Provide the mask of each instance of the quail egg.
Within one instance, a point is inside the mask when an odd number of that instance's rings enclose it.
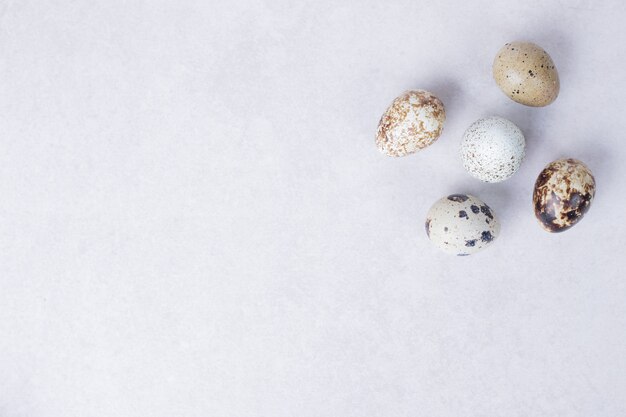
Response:
[[[500,232],[500,225],[492,209],[478,198],[467,194],[452,194],[437,201],[429,210],[425,224],[426,233],[433,244],[444,252],[461,256],[473,254],[490,245]]]
[[[506,44],[500,49],[495,58],[492,69],[494,78],[498,86],[508,97],[517,102],[531,107],[543,107],[553,102],[559,94],[560,84],[558,73],[554,63],[548,53],[538,45],[528,42],[512,42]]]
[[[578,160],[569,158],[557,160],[550,163],[542,170],[535,183],[533,195],[533,202],[535,214],[541,226],[548,232],[561,232],[567,230],[580,221],[589,209],[595,195],[595,180],[590,170],[585,164]]]
[[[386,155],[396,157],[412,154],[434,143],[441,135],[445,119],[445,112],[443,104],[434,94],[423,90],[411,90],[396,98],[382,116],[377,129],[376,144],[379,150]]]
[[[494,183],[506,180],[518,170],[525,156],[525,139],[520,129],[510,121],[500,117],[490,117],[477,120],[465,131],[461,145],[460,153],[464,168],[473,176],[484,182]]]

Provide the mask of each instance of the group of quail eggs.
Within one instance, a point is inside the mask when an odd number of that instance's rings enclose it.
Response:
[[[535,215],[542,227],[549,232],[561,232],[575,225],[588,210],[595,194],[595,180],[589,168],[579,160],[568,158],[550,162],[540,173],[535,183],[532,197]],[[426,232],[432,243],[445,252],[461,256],[473,254],[490,245],[500,233],[500,224],[493,210],[476,196],[459,193],[444,197],[434,203],[428,212],[425,223]],[[396,157],[409,155],[433,144],[441,135],[446,116],[443,104],[434,94],[423,90],[411,90],[397,97],[384,113],[379,122],[376,138],[377,149],[389,156]],[[512,176],[519,168],[525,156],[525,139],[521,130],[510,121],[500,117],[489,117],[474,121],[464,133],[460,148],[460,155],[464,168],[475,178],[488,183],[502,182]],[[493,65],[493,76],[500,89],[511,99],[526,106],[539,107],[547,106],[557,98],[560,86],[558,74],[552,59],[544,49],[531,42],[512,42],[504,45],[496,55]]]

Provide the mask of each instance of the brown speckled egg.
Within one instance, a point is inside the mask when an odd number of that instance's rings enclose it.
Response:
[[[376,138],[376,145],[381,152],[389,156],[398,157],[414,153],[430,145],[438,139],[441,134],[445,118],[445,112],[443,104],[437,97],[428,91],[420,90],[411,90],[396,98],[382,116],[379,123]]]
[[[551,103],[557,98],[560,86],[558,74],[555,65],[548,53],[538,45],[528,42],[512,42],[504,45],[496,55],[493,65],[493,76],[500,89],[509,97],[519,103],[529,106],[542,107]]]
[[[541,225],[547,232],[561,232],[568,229],[578,222],[584,215],[588,211],[595,194],[595,180],[589,168],[579,160],[573,159],[560,159],[547,165],[540,174],[536,181],[533,194],[533,201],[535,214]]]

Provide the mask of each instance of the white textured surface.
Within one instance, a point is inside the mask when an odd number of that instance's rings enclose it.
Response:
[[[626,163],[625,8],[623,1],[458,1],[346,2],[88,1],[4,1],[0,10],[0,416],[133,416],[376,417],[521,416],[613,417],[626,415],[626,260],[623,255]],[[547,162],[566,156],[579,158],[593,170],[599,191],[587,216],[571,230],[554,236],[543,231],[534,218],[530,199],[534,181]],[[452,192],[468,192],[491,204],[502,224],[501,235],[490,249],[469,257],[451,257],[432,247],[424,232],[423,218],[433,201]],[[379,117],[394,97],[410,87],[433,90],[446,104],[447,120],[443,135],[434,145],[413,156],[397,159],[382,156],[373,143]],[[463,131],[473,120],[497,113],[521,126],[527,138],[527,159],[516,176],[491,186],[469,176],[458,161],[458,150]],[[548,49],[561,75],[560,97],[547,108],[531,109],[508,100],[492,80],[491,67],[496,50],[511,39],[529,39]]]

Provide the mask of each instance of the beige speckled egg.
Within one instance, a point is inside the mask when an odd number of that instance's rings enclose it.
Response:
[[[580,221],[590,207],[596,191],[595,180],[590,170],[585,164],[578,160],[569,158],[553,161],[543,169],[536,181],[533,194],[533,203],[536,217],[543,228],[549,232],[561,232],[567,230]]]
[[[509,97],[517,102],[528,106],[543,107],[553,102],[558,97],[560,85],[558,75],[555,65],[548,53],[538,45],[528,42],[512,42],[504,45],[496,55],[493,65],[493,76],[500,89]]]
[[[414,153],[434,143],[441,134],[445,118],[445,112],[443,104],[437,97],[428,91],[420,90],[410,90],[396,98],[382,116],[379,123],[376,138],[376,145],[381,152],[389,156],[398,157]]]

